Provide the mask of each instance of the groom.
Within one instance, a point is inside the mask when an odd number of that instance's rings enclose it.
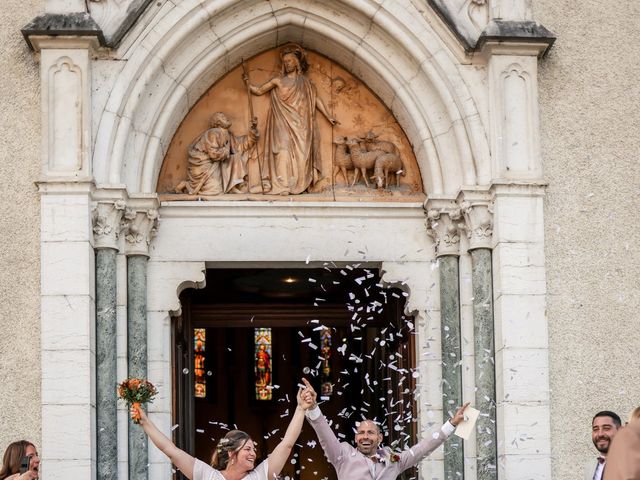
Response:
[[[468,403],[457,410],[453,418],[445,423],[439,432],[431,437],[422,440],[412,447],[398,453],[393,452],[388,448],[379,448],[383,436],[378,425],[371,420],[364,420],[359,423],[355,435],[355,448],[347,442],[339,442],[316,403],[317,395],[315,391],[307,380],[302,379],[306,387],[304,401],[313,404],[306,412],[307,419],[314,429],[327,458],[337,472],[338,480],[394,480],[404,471],[414,466],[440,446],[453,432],[455,428],[464,418],[464,411]]]

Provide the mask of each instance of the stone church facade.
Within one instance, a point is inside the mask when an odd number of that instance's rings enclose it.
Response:
[[[413,364],[419,377],[418,435],[429,435],[433,417],[447,417],[447,400],[470,401],[482,411],[481,428],[458,453],[445,449],[421,463],[420,478],[450,478],[458,470],[468,479],[577,478],[590,450],[589,421],[595,410],[612,409],[624,415],[639,403],[640,391],[633,381],[640,337],[635,320],[638,309],[638,230],[632,217],[638,189],[638,96],[632,47],[639,34],[629,27],[640,13],[633,1],[604,12],[588,4],[539,0],[326,1],[185,0],[177,2],[55,0],[24,2],[9,1],[2,19],[4,88],[3,195],[3,305],[0,376],[3,380],[1,445],[26,436],[40,448],[43,478],[171,478],[171,464],[128,424],[126,407],[115,403],[113,384],[129,375],[146,376],[160,387],[160,396],[150,408],[151,417],[169,435],[173,424],[172,319],[182,311],[180,292],[206,286],[206,269],[367,264],[379,269],[383,285],[400,288],[406,295],[405,314],[414,316],[417,346]],[[288,195],[269,195],[276,182],[277,160],[267,160],[267,119],[275,107],[241,81],[245,63],[251,84],[280,78],[288,44],[300,47],[309,62],[308,76],[328,112],[315,113],[319,175]],[[214,167],[201,182],[190,180],[195,155],[186,145],[205,131],[211,110],[225,111],[237,137],[247,134],[254,107],[261,138],[239,160],[247,187],[236,191]],[[381,181],[382,159],[364,167],[361,183],[355,180],[358,145],[350,144],[351,173],[336,174],[337,137],[364,139],[369,132],[396,150],[379,153],[400,159],[389,183]],[[223,193],[199,194],[211,175],[220,175]]]

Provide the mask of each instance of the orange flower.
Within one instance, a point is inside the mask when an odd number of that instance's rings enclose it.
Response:
[[[155,386],[145,379],[133,378],[129,378],[122,382],[118,387],[117,391],[119,397],[127,402],[130,406],[132,405],[140,409],[142,403],[148,403],[153,401],[153,398],[158,392]],[[140,417],[137,413],[136,415],[132,415],[132,419],[135,423],[139,423]]]

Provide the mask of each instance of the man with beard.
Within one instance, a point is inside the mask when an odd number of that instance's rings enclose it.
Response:
[[[322,448],[328,460],[336,470],[338,480],[394,480],[404,471],[414,466],[440,446],[454,431],[456,426],[464,420],[464,410],[470,403],[465,404],[457,410],[454,416],[442,426],[440,430],[427,438],[423,439],[413,446],[400,452],[394,452],[387,448],[379,448],[384,436],[374,421],[367,419],[358,423],[355,435],[356,448],[346,442],[339,441],[316,403],[316,393],[307,380],[303,379],[306,388],[303,399],[312,405],[306,412],[307,419],[315,430]]]
[[[608,452],[612,440],[621,426],[621,419],[616,413],[609,411],[601,411],[596,414],[592,421],[592,440],[594,445],[601,454],[596,458],[591,460],[585,464],[584,475],[584,480],[602,480]]]

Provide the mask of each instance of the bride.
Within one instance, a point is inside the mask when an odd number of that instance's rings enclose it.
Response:
[[[139,414],[140,418],[139,424],[157,448],[162,451],[183,474],[191,480],[270,480],[277,477],[282,470],[300,433],[304,419],[304,411],[311,407],[311,402],[303,400],[303,395],[307,390],[300,388],[297,395],[297,407],[282,440],[265,460],[256,467],[254,463],[256,458],[256,449],[250,436],[245,432],[238,430],[229,431],[217,444],[211,460],[211,466],[181,450],[150,421],[141,408],[131,407],[131,413],[132,417]]]

